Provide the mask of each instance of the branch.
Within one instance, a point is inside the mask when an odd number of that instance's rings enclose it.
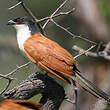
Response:
[[[29,62],[25,64],[20,66],[16,66],[18,67],[11,72],[5,75],[1,74],[0,75],[1,78],[0,79],[4,78],[8,80],[8,82],[6,86],[2,91],[0,94],[0,95],[4,94],[10,85],[12,81],[13,80],[17,78],[12,78],[7,76],[14,74],[17,70],[18,70],[30,64],[30,62]]]
[[[19,5],[21,5],[24,9],[33,19],[37,24],[37,25],[39,28],[42,34],[45,35],[45,34],[44,30],[43,30],[41,25],[37,22],[38,20],[31,11],[26,5],[23,0],[18,0],[18,3],[13,6],[7,9],[9,9],[10,10],[18,6]]]
[[[9,10],[12,9],[21,4],[24,9],[34,20],[37,24],[37,26],[38,26],[40,30],[43,35],[46,35],[44,29],[49,22],[50,21],[51,21],[58,27],[62,29],[66,32],[72,36],[72,38],[79,38],[84,40],[90,43],[95,44],[96,44],[96,43],[86,38],[79,36],[76,35],[72,33],[65,28],[58,24],[53,20],[53,18],[63,15],[67,15],[72,13],[74,11],[74,7],[72,10],[65,12],[60,12],[59,14],[55,14],[66,4],[66,2],[70,0],[65,0],[52,14],[48,17],[43,18],[39,20],[37,19],[31,11],[25,4],[23,1],[24,0],[18,0],[19,2],[13,6],[9,8]],[[43,26],[43,27],[39,24],[44,21],[47,20]]]
[[[28,99],[40,93],[42,93],[42,97],[40,101],[40,103],[42,103],[43,104],[45,109],[48,110],[58,110],[59,107],[63,100],[64,100],[65,94],[63,87],[62,87],[58,84],[51,78],[48,75],[44,74],[46,75],[39,73],[34,73],[32,74],[26,79],[17,86],[10,90],[6,93],[4,95],[5,98],[12,99]]]
[[[51,19],[62,15],[66,15],[70,14],[74,11],[74,7],[72,10],[65,12],[61,12],[58,14],[56,14],[65,4],[68,0],[66,0],[55,10],[53,14],[52,13],[50,17],[46,17],[39,20],[37,19],[31,11],[25,4],[23,1],[24,0],[18,0],[19,2],[13,6],[7,9],[9,9],[10,10],[18,6],[18,5],[22,5],[22,6],[27,13],[32,17],[37,24],[40,30],[43,35],[46,35],[44,31],[45,26],[47,25],[50,20],[51,22]],[[46,22],[43,26],[43,29],[42,26],[39,24],[44,21],[47,20]]]
[[[96,43],[90,40],[80,36],[78,36],[72,33],[65,28],[60,25],[57,23],[52,19],[51,20],[55,25],[63,30],[72,36],[72,38],[79,38],[84,40],[88,42],[96,45]]]
[[[7,83],[5,88],[4,88],[0,94],[1,96],[4,92],[5,94],[5,92],[8,88],[10,85],[13,79],[14,81],[15,78],[8,77],[4,75],[0,74],[0,77],[4,78],[8,80],[8,83]]]
[[[52,18],[61,8],[65,5],[67,1],[68,1],[70,0],[65,0],[55,11],[51,14],[50,18]],[[49,23],[50,19],[48,19],[43,26],[43,30],[45,28],[48,23]]]
[[[62,15],[68,15],[72,13],[74,13],[72,12],[76,9],[74,7],[72,10],[65,12],[61,12],[52,16],[53,17],[48,16],[50,17],[46,17],[39,20],[36,22],[40,23],[47,20],[52,20],[50,19],[55,18]]]
[[[90,48],[90,50],[88,49],[88,50],[83,49],[75,45],[75,46],[72,47],[72,49],[80,53],[85,53],[86,52],[86,54],[85,55],[87,55],[87,56],[92,56],[92,57],[101,57],[107,60],[110,60],[110,55],[108,54],[110,50],[110,42],[105,47],[103,51],[99,51],[99,52],[92,52],[90,51],[92,49]],[[89,51],[88,51],[89,50]]]
[[[8,7],[8,10],[11,10],[18,6],[23,2],[21,1],[19,2],[13,6],[12,5],[9,9]]]
[[[24,9],[34,20],[35,22],[36,20],[37,26],[38,26],[40,30],[43,35],[46,35],[45,32],[40,24],[37,22],[38,20],[31,11],[26,5],[23,1],[24,0],[19,0],[17,1],[22,1],[22,3],[21,4]]]
[[[72,49],[80,53],[85,53],[86,50],[79,47],[75,45],[75,46],[72,47]],[[87,56],[98,57],[97,53],[88,51],[86,53]]]
[[[7,77],[6,75],[0,74],[0,77],[3,78],[7,79],[8,80],[14,80],[16,78]]]
[[[72,10],[65,12],[61,12],[57,14],[54,14],[54,15],[50,17],[51,16],[40,19],[38,19],[34,16],[32,12],[30,12],[30,9],[28,13],[30,13],[30,15],[34,17],[31,17],[38,23],[40,23],[47,20],[52,20],[50,19],[55,18],[62,15],[68,15],[72,13],[74,13],[72,12],[76,9],[74,7]],[[8,9],[8,10],[12,10],[13,9],[19,5],[23,4],[22,3],[22,1],[18,2],[18,3],[14,5],[9,8]]]
[[[88,52],[95,47],[97,46],[95,45],[92,46],[88,49],[83,51],[79,51],[79,54],[74,57],[75,59],[79,57],[79,56],[86,55],[87,55],[87,51]],[[76,46],[73,46],[72,49],[77,48]]]
[[[4,78],[7,79],[12,80],[8,77],[6,77],[13,74],[20,69],[25,67],[29,65],[31,63],[29,62],[20,66],[16,66],[18,67],[16,68],[12,71],[9,73],[5,75],[0,74],[0,77],[3,77],[1,78],[0,79]]]
[[[8,88],[11,84],[12,80],[8,80],[8,82],[6,86],[2,91],[0,94],[1,95],[5,93]]]

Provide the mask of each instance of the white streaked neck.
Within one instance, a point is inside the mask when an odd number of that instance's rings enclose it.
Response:
[[[21,51],[23,51],[23,54],[25,50],[24,49],[24,43],[31,35],[31,33],[27,24],[23,24],[21,25],[14,25],[15,28],[17,32],[17,39],[18,45]]]

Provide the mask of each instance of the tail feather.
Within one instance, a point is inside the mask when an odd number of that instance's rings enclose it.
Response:
[[[98,98],[102,98],[105,99],[109,104],[110,102],[110,97],[104,92],[100,89],[98,88],[91,82],[82,76],[79,71],[76,71],[75,73],[76,77],[73,77],[73,81],[74,80],[83,88],[90,93]]]

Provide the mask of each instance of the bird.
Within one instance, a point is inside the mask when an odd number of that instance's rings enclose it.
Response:
[[[16,99],[5,99],[1,101],[0,102],[0,110],[46,110],[44,109],[42,104],[33,102],[31,101],[26,100],[22,100],[18,99],[20,100]]]
[[[35,24],[35,21],[27,17],[19,17],[8,21],[8,25],[12,25],[16,30],[17,34],[17,39],[18,45],[23,54],[27,56],[27,58],[28,58],[39,67],[49,73],[64,81],[65,82],[70,84],[70,78],[80,85],[83,88],[90,93],[98,98],[101,98],[105,100],[106,102],[110,103],[110,100],[108,95],[96,86],[86,78],[83,75],[78,69],[76,66],[76,62],[73,56],[65,49],[56,42],[50,39],[49,39],[41,33],[38,30]]]

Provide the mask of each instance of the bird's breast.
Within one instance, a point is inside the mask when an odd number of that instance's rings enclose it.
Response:
[[[18,31],[17,34],[17,40],[19,48],[22,52],[24,55],[25,52],[24,47],[24,43],[31,35],[29,31],[25,32],[27,31]]]

